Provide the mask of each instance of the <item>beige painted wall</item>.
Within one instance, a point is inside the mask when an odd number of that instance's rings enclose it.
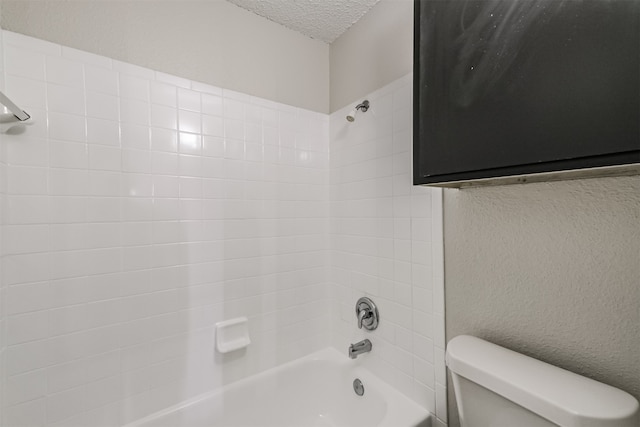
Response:
[[[382,87],[412,71],[413,63],[413,0],[382,0],[341,36],[331,44],[330,55],[330,94],[331,111],[333,112],[361,97]]]
[[[172,74],[323,113],[329,113],[329,46],[260,17],[223,0],[194,1],[90,0],[2,0],[2,28]]]
[[[640,398],[640,177],[607,178],[445,191],[446,330],[448,340],[460,334],[471,334],[622,389]],[[455,427],[453,397],[450,389],[450,426]]]

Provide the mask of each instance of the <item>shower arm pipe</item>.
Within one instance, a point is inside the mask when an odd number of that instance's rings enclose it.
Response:
[[[8,98],[5,94],[0,91],[0,103],[6,107],[11,113],[0,114],[0,122],[5,123],[15,121],[25,121],[30,119],[30,115],[20,108]]]

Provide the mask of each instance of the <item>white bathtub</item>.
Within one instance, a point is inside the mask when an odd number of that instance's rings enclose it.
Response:
[[[355,427],[359,426],[412,427],[431,427],[429,412],[407,398],[344,355],[331,347],[262,373],[229,385],[126,425],[125,427],[244,427],[252,426],[271,427]],[[365,391],[363,397],[355,394],[352,383],[358,377],[363,383]]]

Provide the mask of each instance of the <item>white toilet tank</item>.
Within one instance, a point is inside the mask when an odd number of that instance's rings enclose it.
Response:
[[[504,348],[475,337],[462,335],[454,338],[448,343],[446,361],[451,373],[462,427],[640,427],[639,401],[626,392]]]

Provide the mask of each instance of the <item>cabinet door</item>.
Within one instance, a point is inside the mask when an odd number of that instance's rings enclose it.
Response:
[[[640,1],[618,0],[588,0],[576,1],[542,0],[415,0],[414,96],[414,183],[419,184],[634,163],[640,162]]]

